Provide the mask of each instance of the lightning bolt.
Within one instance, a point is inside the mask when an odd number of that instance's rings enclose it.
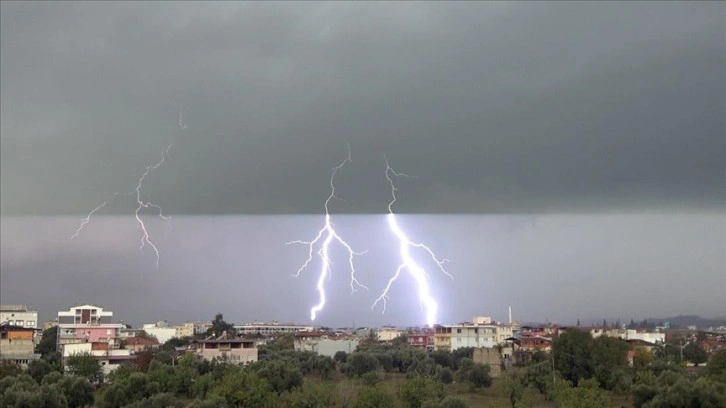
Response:
[[[286,245],[293,244],[300,244],[308,246],[308,257],[302,265],[293,276],[297,277],[312,263],[314,248],[316,244],[320,243],[320,247],[317,253],[321,259],[321,267],[317,282],[317,289],[319,296],[319,303],[313,306],[310,311],[313,322],[318,314],[324,307],[326,302],[326,296],[324,283],[326,278],[330,279],[331,273],[331,261],[329,257],[329,253],[330,245],[335,241],[338,243],[347,251],[350,270],[350,280],[351,293],[355,292],[357,287],[368,289],[365,285],[361,284],[357,279],[355,275],[356,271],[353,262],[354,256],[366,253],[367,251],[358,252],[354,251],[350,245],[338,235],[331,220],[329,209],[330,202],[334,199],[341,200],[336,195],[334,181],[337,172],[348,163],[352,162],[349,148],[347,158],[337,166],[333,168],[330,180],[331,193],[326,200],[324,205],[325,213],[325,221],[323,226],[318,232],[315,238],[310,241],[304,241],[298,240],[287,242]]]
[[[392,198],[388,205],[387,221],[390,229],[399,241],[399,252],[402,261],[382,293],[375,301],[371,307],[373,310],[382,301],[384,314],[385,312],[390,289],[393,284],[399,277],[403,270],[407,270],[415,279],[417,286],[420,306],[424,309],[428,326],[432,328],[436,320],[436,315],[438,307],[430,292],[430,288],[427,272],[412,258],[411,249],[420,249],[427,253],[439,269],[446,275],[453,280],[453,276],[445,270],[444,265],[449,260],[445,259],[439,259],[429,247],[422,243],[413,242],[400,227],[392,207],[397,200],[396,195],[397,190],[392,177],[399,178],[403,177],[410,178],[407,174],[397,172],[389,165],[388,160],[384,156],[386,164],[386,178],[391,188],[391,194]]]
[[[77,230],[71,237],[71,239],[76,238],[90,221],[91,217],[97,212],[109,204],[117,197],[122,196],[135,195],[137,207],[134,213],[139,229],[142,231],[140,249],[141,251],[147,245],[151,247],[155,254],[156,258],[156,266],[159,266],[160,253],[157,246],[152,241],[141,213],[143,209],[152,208],[158,211],[158,216],[164,220],[168,220],[172,217],[164,216],[162,207],[151,202],[142,199],[142,189],[144,181],[149,174],[164,164],[174,143],[170,143],[161,153],[161,159],[153,165],[147,166],[145,170],[139,178],[137,182],[136,187],[133,191],[125,193],[115,192],[105,201],[91,211],[87,216],[83,218]],[[179,114],[178,125],[181,130],[185,130],[187,127],[183,119],[182,112],[180,109]]]
[[[139,179],[135,190],[136,194],[137,207],[135,211],[135,217],[142,232],[141,242],[139,250],[143,250],[144,246],[148,244],[153,250],[156,256],[156,265],[158,268],[160,255],[158,248],[151,240],[145,224],[140,215],[140,213],[143,209],[151,207],[158,210],[158,216],[164,220],[169,220],[171,217],[164,216],[162,207],[154,203],[143,201],[141,191],[143,183],[148,174],[161,166],[169,155],[169,151],[173,145],[172,142],[161,154],[161,160],[155,164],[150,166],[147,166],[146,169]],[[180,124],[184,124],[182,123],[180,117]]]

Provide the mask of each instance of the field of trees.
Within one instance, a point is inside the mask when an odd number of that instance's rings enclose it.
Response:
[[[503,372],[501,377],[493,379],[488,366],[473,364],[471,348],[451,352],[425,352],[411,348],[404,342],[381,345],[371,336],[352,354],[340,352],[332,358],[294,350],[292,337],[283,337],[259,348],[259,362],[243,367],[221,360],[203,361],[190,354],[174,355],[174,341],[164,345],[161,350],[139,352],[135,364],[123,366],[106,378],[101,377],[101,368],[93,357],[85,355],[72,356],[67,362],[65,375],[52,345],[53,333],[45,333],[39,348],[44,358],[32,362],[26,370],[10,365],[0,366],[0,407],[81,407],[94,406],[102,408],[131,407],[284,407],[301,408],[334,407],[366,408],[383,407],[427,408],[484,407],[726,407],[726,349],[713,354],[706,367],[687,369],[677,354],[664,347],[654,353],[637,348],[633,366],[627,364],[628,345],[617,339],[601,337],[593,340],[588,332],[568,331],[554,341],[552,355],[540,352],[517,355],[517,363]]]

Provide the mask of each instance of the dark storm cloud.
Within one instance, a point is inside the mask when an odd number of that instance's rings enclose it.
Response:
[[[206,214],[249,213],[317,213],[327,192],[329,169],[343,159],[350,142],[354,163],[340,172],[340,194],[351,202],[336,204],[336,212],[382,212],[389,196],[383,173],[385,152],[395,167],[419,178],[401,181],[400,212],[555,212],[648,209],[723,209],[726,204],[726,115],[725,5],[721,3],[364,3],[2,3],[1,20],[1,214],[79,214],[88,211],[114,191],[129,191],[145,166],[158,160],[161,149],[174,140],[170,161],[148,179],[147,195],[171,213]],[[120,201],[108,211],[127,214],[132,203]],[[175,125],[180,108],[189,128],[182,133]]]
[[[573,322],[578,318],[601,317],[626,319],[691,314],[713,317],[723,314],[723,296],[726,291],[726,260],[723,253],[726,219],[717,215],[600,215],[526,217],[497,215],[408,215],[398,220],[414,240],[425,241],[441,256],[451,260],[446,269],[455,277],[449,280],[422,257],[418,260],[430,273],[432,293],[439,303],[438,322],[452,323],[467,320],[476,315],[491,315],[500,320],[506,319],[507,305],[511,305],[518,320]],[[42,319],[51,319],[56,312],[78,303],[96,303],[115,312],[115,317],[136,325],[158,321],[207,320],[220,311],[231,321],[239,323],[256,319],[309,322],[309,308],[317,302],[316,283],[319,263],[316,259],[297,279],[291,276],[308,255],[305,246],[284,246],[284,242],[296,239],[311,239],[322,221],[319,216],[180,216],[167,223],[151,222],[149,226],[163,255],[157,270],[152,251],[138,251],[139,234],[133,217],[98,217],[76,240],[67,239],[79,222],[74,217],[6,217],[0,225],[0,297],[3,303],[30,303],[39,309]],[[424,322],[412,279],[404,273],[393,289],[386,313],[369,308],[398,266],[397,247],[382,215],[342,215],[334,218],[339,231],[355,249],[370,251],[356,259],[359,280],[370,288],[351,294],[345,254],[334,248],[332,278],[326,281],[329,302],[316,323],[335,326],[395,324],[405,326]]]

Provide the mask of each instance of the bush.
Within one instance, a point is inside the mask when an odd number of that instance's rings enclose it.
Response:
[[[445,384],[451,384],[453,381],[453,376],[452,371],[448,368],[443,368],[438,371],[438,372],[437,376],[438,380]]]
[[[468,375],[468,379],[473,385],[476,388],[489,387],[493,383],[489,374],[490,368],[491,367],[480,364],[475,364],[470,371]]]
[[[393,408],[395,402],[394,397],[386,391],[377,387],[369,387],[364,389],[358,394],[358,398],[352,408]]]
[[[402,387],[402,399],[406,407],[411,408],[421,408],[424,402],[429,401],[440,401],[445,395],[444,386],[442,383],[428,377],[417,377],[404,383]]]

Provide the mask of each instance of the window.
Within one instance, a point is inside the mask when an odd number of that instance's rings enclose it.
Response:
[[[16,325],[18,326],[22,326],[24,325],[24,321],[22,320],[16,320]]]
[[[478,328],[475,328],[474,331],[475,334],[478,334]]]
[[[35,326],[35,321],[31,320],[29,320],[28,322],[27,320],[27,325],[30,326]]]
[[[461,333],[461,329],[457,329],[457,333]]]

